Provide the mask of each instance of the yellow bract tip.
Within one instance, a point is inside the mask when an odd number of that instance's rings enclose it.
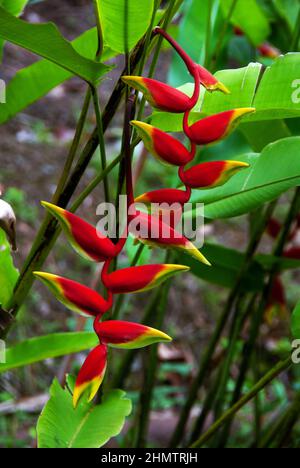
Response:
[[[151,125],[141,121],[133,120],[129,123],[138,130],[143,130],[141,131],[148,133],[146,134],[150,134],[153,128]]]
[[[58,206],[51,203],[45,201],[41,201],[41,205],[48,210],[51,214],[56,215],[62,215],[65,211],[63,208],[59,207]]]
[[[245,162],[229,160],[228,159],[227,164],[228,164],[230,168],[246,168],[250,167],[250,164]]]
[[[52,281],[56,279],[57,277],[58,276],[50,273],[37,271],[35,271],[34,270],[33,275],[39,278],[44,279],[50,281]]]
[[[190,250],[190,255],[195,258],[195,259],[208,266],[212,266],[211,264],[201,252],[190,242],[186,245],[185,250]]]
[[[247,107],[249,108],[243,108],[235,109],[234,112],[233,119],[235,120],[247,114],[253,113],[256,112],[256,109],[252,107]]]

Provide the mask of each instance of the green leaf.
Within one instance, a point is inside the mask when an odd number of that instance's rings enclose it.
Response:
[[[276,120],[274,121],[269,121],[249,122],[241,125],[240,130],[246,139],[249,143],[254,152],[260,152],[269,144],[276,141],[292,136],[292,134],[284,120]]]
[[[97,336],[92,332],[69,332],[67,333],[58,333],[32,338],[19,343],[7,349],[6,354],[6,363],[0,365],[0,373],[44,360],[78,352],[94,347],[98,342]]]
[[[28,2],[28,0],[0,0],[0,6],[10,13],[15,16],[17,16],[21,14],[24,8]]]
[[[154,0],[127,0],[101,0],[99,3],[99,10],[104,42],[114,50],[122,53],[126,52],[126,41],[128,46],[128,50],[131,50],[145,33],[150,24],[153,10]],[[125,11],[126,3],[128,9],[127,16]]]
[[[238,277],[241,268],[245,259],[245,255],[241,252],[218,245],[207,243],[205,243],[201,251],[211,263],[212,267],[206,267],[184,253],[179,255],[178,262],[186,265],[191,268],[191,273],[197,277],[207,282],[228,288],[232,288]],[[242,281],[242,289],[245,291],[260,291],[262,287],[264,279],[264,272],[260,265],[256,262],[253,262]]]
[[[300,337],[300,302],[299,302],[293,311],[291,321],[291,328],[292,334],[294,338],[299,339]]]
[[[300,53],[288,53],[287,55],[281,56],[274,61],[273,65],[265,70],[254,99],[253,105],[257,110],[255,119],[248,120],[269,120],[297,117],[300,115]]]
[[[268,145],[263,151],[259,157],[253,154],[252,155],[236,156],[237,160],[245,161],[250,164],[250,168],[242,171],[236,175],[228,182],[223,186],[214,189],[195,192],[192,197],[192,202],[205,203],[205,216],[212,219],[219,218],[225,218],[237,216],[244,214],[260,206],[264,203],[275,199],[290,188],[294,187],[300,184],[300,137],[291,137]],[[185,216],[191,217],[191,212],[187,212]]]
[[[8,302],[11,296],[13,291],[19,275],[18,270],[14,266],[11,254],[10,247],[7,241],[4,231],[0,228],[0,303],[4,308]]]
[[[0,6],[10,13],[15,16],[19,16],[22,12],[25,6],[28,2],[28,0],[0,0]],[[2,59],[3,50],[4,42],[1,38],[0,40],[0,59]]]
[[[299,11],[299,0],[273,0],[273,3],[277,11],[282,18],[286,21],[288,26],[289,26],[291,32],[294,32],[294,27],[296,26],[296,22]]]
[[[58,381],[55,378],[50,389],[50,398],[43,410],[39,418],[37,426],[38,448],[98,448],[102,446],[112,437],[116,436],[121,432],[126,418],[131,412],[131,401],[125,397],[125,393],[121,390],[113,390],[106,394],[101,404],[95,406],[85,402],[81,402],[75,411],[72,404],[72,396],[68,389],[62,389]]]
[[[44,96],[54,88],[72,77],[74,74],[45,59],[36,62],[29,66],[18,71],[15,76],[6,87],[6,103],[0,106],[0,124],[5,122],[36,101]],[[72,45],[78,53],[87,58],[92,59],[95,57],[97,46],[97,30],[94,28],[87,31],[73,41]],[[105,48],[102,58],[103,61],[107,60],[115,55],[115,52],[108,48]],[[100,75],[101,77],[112,68],[102,65]]]
[[[31,24],[16,18],[5,10],[0,7],[0,35],[3,39],[13,43],[53,62],[85,80],[90,83],[95,84],[103,72],[104,65],[95,62],[84,57],[77,53],[70,43],[61,34],[57,28],[53,23],[41,24]]]
[[[238,0],[231,17],[231,23],[236,26],[240,27],[244,33],[254,45],[258,46],[267,38],[271,31],[268,21],[263,11],[256,0]],[[225,19],[226,18],[232,6],[232,0],[220,0],[224,14]]]

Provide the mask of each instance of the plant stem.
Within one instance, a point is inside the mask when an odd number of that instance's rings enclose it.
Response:
[[[133,362],[136,357],[139,350],[130,350],[127,351],[118,368],[118,372],[115,372],[115,377],[112,383],[112,388],[123,388],[125,381],[129,374]],[[157,310],[159,306],[161,295],[161,289],[157,289],[153,295],[147,306],[141,321],[142,324],[148,324],[152,317],[157,315]]]
[[[120,294],[116,302],[113,315],[114,320],[120,319],[119,318],[121,310],[123,304],[125,299],[125,295],[123,293],[121,296]],[[132,261],[130,265],[131,266],[136,266],[143,251],[145,246],[144,244],[140,244]]]
[[[291,359],[289,356],[287,359],[276,364],[253,388],[230,408],[203,434],[200,438],[191,445],[191,448],[200,448],[229,420],[245,405],[250,401],[264,388],[281,373],[292,365]]]
[[[100,14],[99,5],[99,0],[93,0],[94,9],[95,19],[96,17],[96,22],[98,37],[98,46],[96,56],[98,60],[100,60],[103,50],[104,45],[103,40],[103,36],[102,31]]]
[[[300,37],[300,6],[296,22],[295,30],[293,36],[291,46],[291,51],[293,51],[297,52],[298,50],[299,43]]]
[[[100,106],[99,99],[96,87],[91,86],[91,90],[96,118],[99,146],[102,166],[102,171],[105,171],[107,166],[106,152],[105,145],[104,136]],[[104,186],[105,200],[106,203],[109,203],[110,199],[108,180],[107,176],[105,176],[103,182]]]
[[[216,64],[217,64],[219,57],[222,51],[223,43],[229,24],[237,4],[238,0],[232,0],[232,3],[227,16],[224,22],[223,27],[219,35],[219,38],[216,47],[215,51],[215,55],[212,61],[212,69],[214,69]]]
[[[207,0],[208,4],[207,19],[206,27],[205,46],[205,52],[204,67],[208,68],[209,67],[210,59],[210,53],[211,35],[212,23],[211,25],[212,19],[212,0]]]
[[[139,404],[139,410],[137,414],[138,423],[137,424],[136,433],[134,440],[133,447],[143,448],[146,444],[150,413],[151,409],[151,405],[158,365],[158,346],[157,344],[151,347],[150,354],[147,352],[147,364],[145,367],[143,387],[141,392]],[[161,329],[163,324],[166,308],[170,284],[168,281],[168,285],[164,285],[163,290],[161,293],[160,303],[158,307],[158,313],[154,321],[155,325],[158,329]]]
[[[295,192],[289,211],[287,215],[273,252],[273,256],[276,257],[278,261],[274,263],[269,274],[268,280],[262,292],[261,299],[253,318],[248,341],[245,343],[242,354],[243,358],[240,367],[240,371],[234,391],[232,401],[233,405],[240,397],[252,354],[259,331],[265,309],[271,292],[274,279],[278,272],[280,258],[283,252],[285,244],[288,239],[290,230],[293,222],[300,209],[300,188],[298,187]],[[225,444],[230,432],[231,423],[230,419],[221,436],[222,444]]]
[[[234,286],[229,295],[224,309],[219,318],[207,349],[204,353],[196,376],[191,386],[185,403],[182,409],[180,417],[170,442],[170,447],[176,447],[179,443],[184,432],[186,423],[188,419],[192,407],[198,395],[198,391],[204,380],[210,362],[229,317],[232,308],[241,290],[243,278],[249,267],[252,261],[252,257],[256,250],[263,234],[267,223],[273,212],[276,203],[271,203],[266,210],[265,214],[259,221],[249,243],[243,264],[237,278]]]

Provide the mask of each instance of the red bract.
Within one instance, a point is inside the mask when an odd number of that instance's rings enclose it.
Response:
[[[145,193],[137,197],[135,200],[136,203],[143,203],[147,205],[153,203],[160,204],[164,204],[169,205],[165,209],[172,209],[172,204],[176,204],[183,205],[189,201],[191,193],[189,187],[186,191],[175,189],[161,189]],[[162,210],[165,208],[162,206],[161,209]]]
[[[183,265],[161,264],[149,265],[131,267],[115,271],[109,274],[105,273],[102,277],[102,281],[106,288],[114,294],[138,292],[146,291],[157,286],[176,274],[189,270],[189,268]]]
[[[173,113],[182,113],[192,108],[196,104],[191,104],[191,99],[186,94],[162,82],[153,79],[136,76],[123,76],[122,79],[127,85],[143,93],[148,102],[153,106],[161,110]]]
[[[184,124],[184,129],[187,136],[189,137],[191,141],[198,145],[206,145],[220,141],[230,134],[236,127],[243,116],[255,112],[255,108],[241,108],[236,110],[227,111],[207,117],[197,122],[190,126],[188,124],[188,115],[185,113]]]
[[[164,162],[172,165],[179,166],[185,165],[193,158],[195,147],[193,146],[190,153],[181,142],[164,132],[146,123],[138,121],[132,121],[131,124],[136,128],[139,135],[142,139],[146,148],[155,156]]]
[[[79,217],[68,211],[47,202],[42,202],[42,205],[54,216],[60,221],[62,229],[63,229],[70,243],[77,252],[85,258],[97,262],[101,262],[114,257],[120,252],[111,240],[102,234],[94,227]]]
[[[77,282],[60,276],[44,272],[34,272],[34,275],[44,282],[44,283],[51,291],[60,302],[73,311],[89,317],[101,316],[111,308],[112,304],[112,296],[110,293],[107,301],[95,291]]]
[[[135,349],[144,347],[157,342],[167,342],[172,340],[169,336],[162,332],[153,328],[143,325],[135,323],[115,320],[100,322],[96,320],[94,324],[95,331],[97,334],[101,343],[117,348],[130,349]]]
[[[84,392],[88,392],[88,401],[91,401],[95,396],[103,380],[105,374],[107,363],[107,348],[104,344],[100,344],[90,352],[81,368],[76,381],[73,396],[73,404],[76,409],[78,403]]]
[[[225,94],[230,94],[230,92],[226,86],[221,82],[216,79],[210,72],[203,67],[199,65],[197,65],[197,71],[200,82],[209,92],[217,91],[221,91]]]
[[[179,174],[182,181],[185,185],[191,188],[203,189],[212,188],[225,184],[229,179],[242,169],[248,168],[249,164],[237,161],[213,161],[211,162],[206,162],[195,166],[185,171],[180,170]]]
[[[135,215],[131,220],[129,224],[129,231],[140,241],[151,246],[159,246],[164,248],[168,248],[180,250],[193,257],[199,261],[207,265],[211,265],[209,262],[193,244],[193,243],[169,225],[161,221],[158,216],[152,216],[148,214],[137,211]]]

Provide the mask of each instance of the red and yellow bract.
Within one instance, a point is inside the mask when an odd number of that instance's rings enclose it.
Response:
[[[102,316],[105,313],[112,307],[112,296],[110,293],[107,301],[99,294],[95,291],[75,281],[56,275],[44,272],[34,272],[34,275],[44,283],[61,303],[73,311],[77,312],[85,316],[90,317]]]
[[[47,202],[42,202],[42,205],[54,216],[58,219],[70,243],[77,252],[85,258],[97,262],[101,262],[114,257],[118,255],[119,250],[113,242],[99,231],[93,226],[85,221],[81,218],[66,210]]]
[[[112,320],[103,322],[99,322],[96,320],[94,324],[95,331],[97,334],[101,343],[105,344],[112,347],[126,349],[136,349],[160,342],[168,342],[172,340],[168,335],[160,331],[145,325],[129,322],[116,320]]]
[[[241,108],[227,111],[204,118],[196,122],[190,126],[188,124],[188,115],[185,113],[184,124],[184,129],[186,134],[192,142],[198,145],[206,145],[218,142],[228,136],[236,127],[241,119],[246,115],[255,112],[255,108]]]
[[[153,265],[136,266],[118,270],[106,275],[102,276],[102,281],[106,288],[114,294],[138,292],[146,291],[152,289],[176,274],[189,270],[189,267],[183,265],[163,264],[157,264]]]
[[[179,174],[182,181],[185,185],[191,188],[204,189],[213,188],[224,184],[233,176],[242,169],[248,168],[250,165],[244,162],[234,161],[227,160],[229,161],[215,161],[202,163],[191,168],[185,171],[180,171]]]
[[[136,129],[139,135],[142,139],[146,148],[156,157],[162,161],[162,162],[177,166],[183,166],[190,162],[194,155],[194,145],[192,148],[192,152],[189,152],[182,143],[168,134],[146,123],[138,121],[132,121],[131,123]]]
[[[91,401],[95,396],[103,380],[105,373],[107,365],[107,348],[105,344],[100,344],[90,352],[81,368],[76,380],[73,395],[73,404],[75,408],[78,404],[80,399],[85,392],[89,393],[88,394],[88,401]]]

